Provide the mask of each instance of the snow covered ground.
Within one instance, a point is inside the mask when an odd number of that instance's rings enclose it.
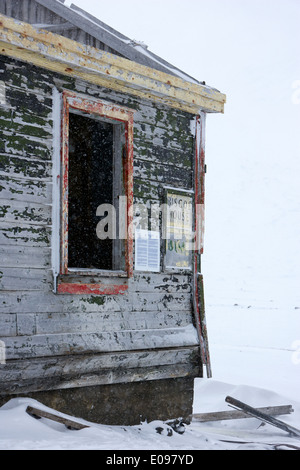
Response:
[[[228,395],[255,407],[292,405],[294,410],[293,414],[277,418],[300,430],[300,351],[298,339],[300,339],[300,311],[294,303],[282,305],[278,302],[267,302],[259,299],[250,303],[240,298],[233,303],[221,296],[218,303],[207,305],[207,314],[210,338],[210,349],[214,379],[196,379],[195,384],[194,413],[230,410],[225,400]],[[29,404],[52,412],[40,403],[27,399],[13,399],[0,409],[0,450],[84,450],[133,451],[132,455],[138,456],[140,450],[165,451],[181,451],[181,455],[187,455],[188,451],[205,450],[268,450],[276,447],[287,449],[300,448],[300,438],[290,437],[287,433],[268,424],[262,427],[257,419],[234,420],[211,423],[198,423],[194,421],[186,427],[184,434],[174,433],[169,437],[168,427],[162,422],[143,423],[139,426],[125,427],[106,426],[89,423],[90,428],[79,431],[68,430],[64,425],[45,419],[36,420],[29,416],[25,410]],[[157,431],[158,427],[164,428],[160,435]]]
[[[267,450],[277,447],[289,449],[296,447],[300,448],[299,438],[289,437],[287,433],[269,425],[259,428],[260,423],[255,419],[248,419],[205,424],[194,422],[187,427],[183,435],[175,432],[170,436],[166,424],[159,422],[143,423],[139,426],[127,427],[115,427],[92,424],[90,428],[79,431],[68,430],[65,426],[46,419],[36,420],[28,415],[25,410],[29,404],[44,408],[41,404],[27,399],[14,399],[0,409],[0,450],[83,450],[132,451],[132,455],[139,455],[138,450],[171,451],[181,451],[181,455],[187,455],[188,451],[205,450],[238,450],[242,449]],[[263,406],[292,404],[294,408],[294,414],[279,418],[294,427],[300,422],[300,404],[267,390],[243,385],[236,386],[213,380],[196,380],[195,411],[219,411],[229,409],[224,402],[224,397],[231,395],[255,406]],[[157,427],[163,428],[161,435],[157,431]],[[76,419],[84,424],[84,421]]]

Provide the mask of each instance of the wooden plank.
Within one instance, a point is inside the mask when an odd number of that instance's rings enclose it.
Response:
[[[13,381],[18,381],[22,375],[23,380],[34,382],[38,378],[46,381],[53,376],[64,377],[66,378],[79,375],[92,375],[101,370],[110,370],[122,368],[126,370],[142,369],[148,366],[155,367],[160,366],[186,364],[193,362],[191,358],[198,354],[198,347],[192,347],[189,348],[131,351],[126,351],[88,355],[84,355],[54,356],[28,359],[24,359],[22,363],[18,360],[8,360],[5,368],[0,368],[0,382]]]
[[[50,162],[45,162],[40,160],[37,155],[28,155],[28,157],[14,155],[7,153],[0,152],[0,169],[1,175],[8,176],[14,178],[23,178],[34,181],[41,182],[52,182],[52,166]]]
[[[18,381],[22,375],[23,381],[29,381],[33,382],[39,378],[45,381],[55,376],[60,377],[64,376],[66,380],[72,376],[85,375],[94,375],[101,370],[107,371],[122,368],[126,370],[142,369],[148,366],[154,368],[159,366],[187,364],[193,362],[192,358],[199,352],[197,347],[189,348],[131,351],[126,351],[88,355],[83,355],[54,356],[28,359],[24,359],[22,363],[18,360],[8,360],[5,368],[0,368],[0,382]]]
[[[167,293],[163,294],[157,293],[144,293],[135,292],[131,293],[132,305],[132,311],[146,312],[159,311],[191,311],[191,303],[192,301],[191,294],[187,293]]]
[[[85,295],[75,296],[59,296],[50,292],[51,286],[45,285],[43,294],[32,292],[29,294],[24,291],[20,291],[18,295],[7,293],[3,296],[3,304],[1,300],[3,294],[0,293],[0,309],[5,313],[12,311],[16,313],[69,312],[84,312],[88,311],[93,312],[109,311],[136,312],[170,312],[191,311],[191,294],[183,292],[175,292],[171,293],[165,292],[131,292],[127,295],[120,298],[117,296],[91,296]]]
[[[167,135],[171,130],[177,133],[184,132],[184,134],[190,135],[190,123],[191,115],[188,113],[179,109],[173,109],[158,103],[153,103],[140,97],[130,96],[130,105],[135,111],[135,123],[140,125],[140,129],[144,125],[149,125],[149,133],[155,128],[160,128],[165,130]],[[76,91],[92,96],[98,99],[108,99],[104,89],[92,84],[79,79],[76,79]],[[121,105],[125,104],[124,97],[125,95],[114,90],[110,89],[109,92],[109,100],[114,103]],[[57,79],[56,77],[55,82],[57,87]],[[167,145],[163,146],[167,149]]]
[[[45,94],[45,90],[39,97],[39,91],[29,90],[25,93],[24,88],[22,89],[9,84],[13,75],[9,75],[10,79],[6,81],[6,96],[7,106],[1,110],[2,119],[5,119],[4,123],[7,130],[9,130],[15,127],[19,132],[24,134],[24,129],[29,128],[30,132],[32,132],[34,136],[44,136],[45,140],[50,138],[52,123],[52,110],[49,106],[51,103],[51,88],[48,95]],[[21,65],[20,66],[15,73],[22,74],[22,63],[17,61],[11,61]],[[42,107],[40,103],[41,100],[48,102],[47,106]],[[40,99],[38,106],[34,103],[37,96],[37,94]],[[41,77],[41,81],[43,81],[43,75],[36,73],[37,76]],[[17,122],[12,126],[11,122],[12,119]],[[35,132],[32,127],[36,126]],[[8,68],[11,64],[7,64]]]
[[[1,335],[3,338],[6,337],[16,336],[17,332],[17,324],[16,315],[12,313],[8,314],[0,314]]]
[[[21,156],[26,155],[33,155],[37,156],[41,159],[47,160],[51,160],[51,153],[52,139],[48,140],[36,137],[37,138],[22,135],[17,133],[14,133],[4,130],[2,132],[2,139],[0,143],[0,153],[10,153]]]
[[[214,412],[208,413],[202,413],[194,414],[190,417],[194,420],[198,422],[210,422],[230,420],[243,419],[248,419],[252,417],[241,411],[233,410],[231,411]],[[287,415],[293,413],[294,411],[291,405],[284,406],[280,406],[259,408],[257,410],[270,416],[274,416]]]
[[[34,139],[41,139],[46,140],[51,138],[51,133],[52,131],[50,126],[41,126],[36,123],[25,123],[15,117],[16,118],[12,119],[12,112],[7,113],[3,113],[3,110],[0,117],[0,124],[2,132],[6,131],[7,135],[11,135],[8,133],[11,132],[13,136],[17,135],[21,137],[23,136],[30,137]],[[10,114],[7,117],[3,114]],[[24,97],[21,95],[20,100]]]
[[[173,76],[104,52],[100,54],[98,50],[90,48],[87,55],[86,47],[81,47],[75,42],[52,33],[43,31],[43,35],[28,24],[16,21],[1,15],[1,22],[6,29],[4,35],[0,30],[1,48],[1,54],[13,57],[59,72],[83,78],[91,82],[128,93],[166,103],[171,106],[187,110],[188,112],[197,113],[202,109],[214,112],[223,112],[226,97],[215,90],[205,86],[193,84]],[[85,59],[89,59],[89,68],[82,67],[79,63],[85,63]]]
[[[28,223],[32,225],[51,225],[51,206],[44,204],[18,201],[14,200],[0,199],[0,220],[3,222],[22,223]]]
[[[50,182],[36,181],[28,179],[18,178],[13,178],[9,176],[3,176],[0,174],[0,199],[13,200],[33,203],[52,204],[52,186]]]
[[[44,131],[42,124],[47,120],[51,122],[52,116],[52,108],[51,91],[47,83],[44,91],[43,87],[45,74],[41,71],[35,70],[36,80],[41,79],[41,82],[39,88],[33,89],[27,88],[27,83],[20,87],[12,85],[13,86],[7,86],[7,100],[13,111],[12,117],[14,114],[14,109],[21,114],[24,110],[24,116],[31,115],[31,122],[37,124],[37,130],[43,131],[43,135],[46,129],[46,135],[48,135],[49,130],[49,125],[46,125]],[[9,78],[13,79],[13,74],[18,73],[19,63],[14,65],[16,70],[10,70]],[[41,121],[37,118],[39,117],[44,119]]]
[[[136,159],[134,165],[134,177],[143,181],[150,181],[151,183],[155,182],[159,184],[174,186],[180,185],[182,187],[188,188],[192,187],[193,173],[191,169],[179,168],[173,167],[166,164],[160,164],[156,162],[150,162]]]
[[[102,22],[96,18],[77,7],[76,8],[73,4],[71,9],[64,6],[57,2],[49,6],[48,0],[35,0],[40,4],[49,8],[57,14],[61,16],[66,20],[78,27],[79,31],[85,32],[102,43],[108,45],[110,49],[116,52],[123,57],[148,67],[170,74],[184,76],[184,72],[178,69],[161,58],[149,52],[145,54],[130,45],[130,39]],[[76,10],[83,13],[83,15],[77,15]]]
[[[271,425],[283,430],[292,436],[300,438],[300,430],[297,429],[262,412],[257,409],[250,406],[240,401],[228,396],[225,400],[232,407],[240,409],[252,417],[256,418],[263,422]]]
[[[149,142],[146,148],[151,150],[147,158],[151,161],[152,153],[155,160],[159,161],[166,161],[180,163],[180,159],[176,157],[176,153],[180,153],[182,160],[186,149],[177,145],[172,149],[172,142],[164,141],[162,146],[163,150],[171,153],[166,157],[160,154],[160,146],[156,147],[153,144],[149,147],[151,134],[152,130],[159,129],[167,135],[175,132],[180,137],[180,133],[192,137],[190,130],[190,123],[191,115],[179,109],[175,109],[137,97],[130,96],[130,107],[135,110],[135,114],[134,118],[135,126],[138,125],[140,130],[148,129],[147,133]],[[75,83],[76,91],[99,99],[107,99],[107,94],[105,90],[93,84],[77,79]],[[126,95],[109,89],[109,101],[123,106],[126,101]],[[136,133],[135,137],[139,143],[138,147],[141,149],[143,146],[143,140]],[[55,83],[58,88],[61,89],[71,86],[67,85],[58,86],[58,78],[55,77]],[[137,150],[136,158],[139,158],[140,153]],[[145,158],[144,152],[142,157]]]
[[[135,121],[135,141],[144,143],[176,150],[181,150],[185,149],[186,153],[189,149],[191,153],[190,158],[192,157],[193,153],[193,138],[191,134],[189,129],[186,129],[186,122],[184,130],[182,124],[181,126],[177,125],[176,128],[159,127],[155,125],[148,125],[143,122],[139,123],[140,122]],[[187,120],[188,124],[191,121]]]
[[[196,330],[191,324],[185,327],[171,328],[151,329],[132,331],[132,330],[112,332],[99,332],[95,333],[42,335],[25,336],[13,338],[6,338],[6,350],[7,360],[41,357],[45,357],[54,355],[58,356],[74,354],[89,354],[154,349],[192,347],[199,345]]]
[[[152,200],[157,201],[161,204],[164,192],[164,188],[166,184],[161,182],[155,181],[146,180],[142,178],[135,176],[134,181],[134,197],[137,199],[143,199],[147,198]],[[193,189],[192,185],[186,186],[186,182],[178,179],[172,181],[172,177],[169,177],[167,186],[170,186],[173,182],[172,186],[176,187],[176,189],[191,190]],[[170,167],[170,174],[172,171]]]
[[[12,293],[8,292],[4,293],[0,292],[0,313],[8,313],[12,312],[17,313],[53,313],[80,312],[84,316],[85,312],[106,312],[108,316],[113,311],[121,312],[130,311],[129,305],[129,300],[122,297],[122,301],[117,297],[99,296],[59,296],[50,291],[38,292],[25,292],[21,291],[17,293]]]
[[[80,282],[81,283],[67,282],[62,283],[58,283],[57,290],[56,294],[67,295],[78,295],[113,296],[118,295],[118,296],[127,294],[128,288],[128,284],[125,283],[121,285],[112,282],[109,284],[100,283],[98,284],[94,283],[89,284]]]
[[[111,332],[126,330],[146,330],[166,328],[186,327],[192,322],[191,313],[187,311],[157,312],[152,312],[150,316],[147,312],[130,312],[130,315],[126,315],[122,312],[114,312],[109,312],[109,316],[106,312],[85,312],[84,317],[81,312],[71,313],[40,313],[34,315],[34,324],[36,327],[36,334],[82,333],[92,333],[96,331]],[[28,318],[28,313],[26,314],[18,314],[18,319],[24,318],[24,323]]]
[[[26,407],[26,412],[31,416],[35,418],[44,418],[65,425],[68,429],[73,430],[80,430],[84,429],[89,428],[89,426],[79,423],[56,414],[50,413],[44,410],[41,410],[31,406]]]
[[[190,122],[191,116],[186,112],[158,105],[154,106],[150,103],[145,101],[139,100],[137,103],[137,108],[135,116],[135,122],[140,124],[142,130],[142,125],[148,125],[150,133],[156,128],[165,130],[167,134],[171,131],[177,133],[180,128],[187,136],[190,135]]]
[[[97,21],[97,26],[94,21],[89,21],[86,16],[78,15],[73,9],[67,8],[63,5],[57,2],[50,6],[50,9],[70,23],[81,31],[82,30],[97,39],[101,42],[108,45],[112,49],[116,51],[123,56],[133,60],[138,56],[142,56],[143,55],[133,48],[128,47],[124,41],[118,36],[125,37],[116,32],[112,33],[109,27],[104,29],[100,26],[104,23]],[[48,0],[37,0],[37,2],[49,9],[49,5]],[[129,53],[131,57],[127,57]]]
[[[13,268],[37,268],[41,269],[46,268],[50,268],[51,262],[51,248],[37,247],[25,246],[27,247],[22,246],[15,244],[17,245],[0,245],[0,267]]]
[[[2,394],[17,393],[25,393],[55,389],[64,389],[90,386],[105,385],[115,383],[138,382],[148,380],[157,380],[168,378],[199,376],[200,371],[197,363],[198,347],[169,349],[157,350],[125,351],[103,354],[84,355],[74,356],[53,356],[20,361],[7,361],[5,368],[0,368],[0,385]]]
[[[139,382],[151,381],[169,379],[198,377],[202,374],[199,373],[199,366],[191,363],[185,364],[149,366],[137,369],[126,369],[121,367],[110,370],[99,370],[92,374],[84,374],[82,369],[75,375],[67,377],[63,375],[54,374],[46,380],[37,375],[35,381],[29,380],[24,380],[20,370],[19,381],[14,380],[10,381],[0,382],[1,390],[1,394],[5,395],[36,392],[41,391],[57,390],[87,387],[93,387],[101,385],[106,385]]]
[[[36,334],[36,314],[29,314],[27,313],[26,315],[18,314],[16,315],[17,323],[17,335],[15,336],[28,336]]]
[[[195,140],[194,179],[195,209],[194,225],[196,228],[196,250],[194,251],[193,268],[193,302],[194,314],[200,345],[202,363],[206,366],[206,373],[208,378],[212,377],[211,363],[210,358],[205,308],[203,276],[201,273],[201,256],[203,253],[203,236],[204,218],[203,214],[205,199],[205,133],[206,115],[202,114],[196,117],[195,124]]]
[[[50,269],[28,268],[15,267],[11,268],[4,267],[0,266],[0,289],[4,291],[8,291],[12,292],[14,291],[19,292],[20,290],[25,291],[34,291],[49,290],[53,282],[52,272]]]
[[[159,274],[155,273],[135,273],[132,281],[131,279],[129,284],[131,288],[135,290],[135,292],[159,292],[176,293],[180,292],[189,293],[191,292],[191,275],[181,274],[175,274],[177,275],[162,273]]]
[[[139,138],[138,140],[134,140],[135,152],[135,161],[143,160],[148,161],[153,163],[166,164],[170,166],[170,170],[175,167],[190,170],[192,169],[192,155],[181,148],[172,148],[168,147],[164,142],[163,145],[153,145],[153,143],[147,143]]]
[[[51,228],[39,225],[34,225],[17,222],[5,222],[0,219],[0,245],[5,245],[31,247],[49,247],[51,242],[50,243],[51,235]]]

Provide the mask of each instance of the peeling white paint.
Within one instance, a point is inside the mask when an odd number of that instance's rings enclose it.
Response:
[[[60,178],[61,174],[60,165],[61,143],[61,118],[62,102],[61,95],[55,87],[53,90],[53,108],[52,112],[53,118],[53,167],[52,172],[53,176],[52,211],[52,233],[51,242],[52,264],[52,268],[54,279],[54,292],[56,292],[56,281],[60,268],[60,190]]]

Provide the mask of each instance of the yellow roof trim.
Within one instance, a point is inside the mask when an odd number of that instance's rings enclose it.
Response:
[[[42,29],[38,29],[26,23],[0,15],[0,54],[25,61],[49,70],[81,78],[86,81],[118,91],[128,93],[135,96],[164,103],[172,107],[196,114],[202,111],[208,112],[223,113],[226,96],[218,91],[202,85],[191,83],[180,78],[136,63],[131,61],[77,42]]]

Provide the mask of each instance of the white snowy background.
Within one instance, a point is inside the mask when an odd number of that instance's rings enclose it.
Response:
[[[112,0],[108,3],[97,0],[75,0],[74,3],[129,37],[146,43],[152,51],[191,75],[226,94],[227,102],[224,115],[209,115],[207,120],[206,243],[202,269],[205,277],[206,309],[213,376],[213,380],[201,379],[195,381],[194,412],[226,410],[225,396],[230,395],[256,407],[293,404],[295,412],[280,419],[300,429],[300,138],[300,63],[299,56],[300,34],[300,0],[151,0]],[[24,412],[29,400],[14,400],[0,410],[0,449],[205,449],[270,448],[266,444],[286,444],[300,447],[300,441],[269,425],[258,429],[259,423],[255,419],[206,425],[194,422],[183,435],[175,434],[171,437],[156,434],[157,423],[144,423],[138,427],[118,428],[97,425],[79,432],[69,431],[61,425],[45,420],[35,421]],[[223,440],[243,440],[252,444],[224,443]]]

